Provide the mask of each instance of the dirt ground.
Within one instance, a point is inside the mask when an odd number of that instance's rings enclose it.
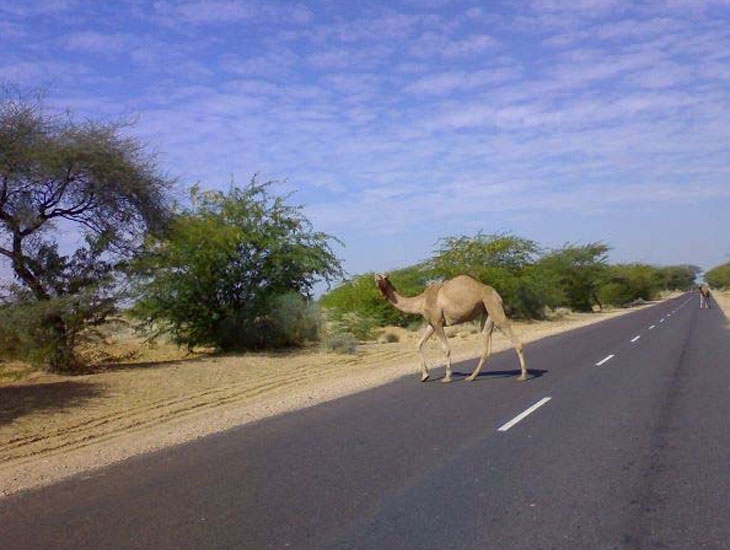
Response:
[[[390,328],[400,338],[396,343],[361,343],[355,355],[324,353],[315,348],[282,353],[251,353],[227,356],[195,356],[179,359],[180,351],[166,345],[135,358],[139,362],[112,366],[92,374],[78,376],[32,375],[0,386],[0,496],[48,483],[73,474],[119,461],[137,454],[162,448],[274,415],[307,407],[383,384],[403,376],[410,376],[417,384],[419,367],[415,347],[419,334],[402,329]],[[590,314],[567,313],[562,317],[547,321],[514,324],[515,330],[525,343],[633,311],[622,309]],[[481,338],[474,324],[451,330],[452,359],[456,361],[477,357],[481,350]],[[426,352],[430,365],[444,364],[437,342],[431,341]],[[510,347],[502,335],[495,335],[494,352]],[[140,346],[130,336],[121,334],[119,345]],[[729,294],[717,297],[730,312]],[[149,357],[156,355],[167,359],[150,362]],[[529,363],[529,344],[525,350]]]

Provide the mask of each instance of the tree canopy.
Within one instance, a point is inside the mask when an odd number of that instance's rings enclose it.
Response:
[[[270,194],[272,182],[260,183],[254,179],[244,188],[232,187],[229,192],[191,190],[192,207],[180,213],[165,236],[148,240],[146,252],[135,267],[146,277],[139,283],[136,314],[150,325],[171,333],[177,342],[188,346],[211,345],[221,349],[256,348],[293,343],[276,332],[276,305],[283,295],[297,295],[302,300],[311,298],[314,284],[319,281],[331,282],[342,276],[341,264],[331,248],[332,236],[314,230],[300,207],[288,205],[286,197]]]
[[[654,300],[662,290],[685,290],[690,288],[699,270],[695,265],[658,266],[644,264],[610,264],[608,258],[609,246],[601,242],[567,244],[560,248],[549,250],[528,239],[505,233],[489,234],[480,232],[473,236],[446,237],[437,241],[433,255],[425,261],[391,272],[391,281],[403,295],[412,296],[421,292],[428,283],[467,274],[495,288],[503,298],[508,315],[529,319],[541,318],[552,308],[563,307],[588,312],[603,305],[624,306],[639,299]],[[378,293],[371,272],[348,280],[322,298],[321,303],[338,318],[354,313],[374,326],[390,324],[405,326],[412,319],[389,305]]]
[[[566,244],[561,248],[550,252],[540,260],[540,267],[545,277],[553,281],[556,289],[560,295],[557,299],[558,303],[563,303],[578,311],[591,311],[594,304],[601,305],[596,293],[603,282],[606,271],[608,246],[600,242],[581,244]]]
[[[167,217],[167,193],[173,182],[160,174],[155,161],[139,140],[124,135],[125,124],[113,122],[76,121],[68,114],[60,115],[47,112],[40,95],[30,98],[6,89],[0,99],[0,255],[5,256],[22,286],[16,290],[28,289],[34,301],[49,302],[58,299],[64,306],[45,308],[49,313],[37,321],[46,328],[55,344],[44,361],[50,369],[67,368],[74,360],[69,346],[73,338],[67,318],[77,316],[79,310],[70,311],[66,297],[73,295],[96,295],[111,284],[113,272],[121,260],[131,257],[148,231],[161,229]],[[63,229],[82,236],[75,245],[67,243],[61,248],[57,238]],[[91,317],[96,318],[101,311],[97,309]]]

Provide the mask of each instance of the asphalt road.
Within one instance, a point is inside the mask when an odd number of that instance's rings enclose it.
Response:
[[[304,550],[483,549],[719,549],[730,549],[730,333],[720,309],[699,310],[697,296],[691,294],[627,315],[527,345],[526,352],[532,380],[517,383],[518,363],[513,350],[494,355],[477,382],[462,382],[476,361],[456,365],[454,383],[419,383],[416,372],[388,385],[322,405],[233,430],[161,452],[138,457],[94,473],[0,500],[0,549],[299,549]]]

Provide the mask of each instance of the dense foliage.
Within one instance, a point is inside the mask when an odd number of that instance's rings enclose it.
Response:
[[[654,300],[662,288],[660,275],[655,267],[643,264],[635,263],[631,264],[620,264],[611,266],[608,271],[606,281],[599,290],[600,299],[610,304],[622,306],[640,299],[647,301]]]
[[[331,312],[335,322],[339,323],[343,329],[361,338],[368,337],[373,327],[391,325],[404,327],[416,320],[415,316],[406,314],[392,307],[382,296],[374,283],[374,273],[370,272],[347,280],[321,298],[320,303]],[[393,271],[389,274],[391,280],[401,292],[407,295],[417,295],[425,289],[431,278],[431,271],[423,265],[417,265],[412,267]]]
[[[711,287],[723,289],[730,289],[730,262],[716,266],[705,273],[705,280]]]
[[[598,297],[598,289],[605,280],[609,247],[602,243],[590,243],[585,245],[567,245],[544,256],[539,263],[539,269],[544,279],[550,281],[554,293],[549,301],[550,305],[565,305],[577,311],[591,311],[594,304],[600,307],[602,303]]]
[[[533,319],[543,317],[549,308],[567,307],[577,311],[591,311],[604,305],[623,306],[641,299],[652,300],[663,290],[689,290],[700,268],[689,265],[659,267],[643,264],[627,264],[609,265],[607,258],[609,247],[603,243],[569,244],[558,249],[545,251],[534,241],[507,234],[478,234],[474,236],[447,237],[438,241],[434,255],[425,262],[390,273],[390,280],[402,295],[411,296],[418,294],[430,283],[451,278],[460,274],[467,274],[495,288],[503,298],[507,313],[514,317]],[[381,296],[373,282],[373,274],[369,273],[350,279],[322,298],[321,304],[337,318],[346,319],[348,315],[361,326],[377,327],[392,324],[404,326],[414,318],[395,309]]]
[[[659,267],[659,275],[661,278],[660,285],[669,290],[677,290],[684,291],[692,289],[695,285],[697,276],[703,271],[699,266],[686,264],[684,265]]]
[[[288,205],[285,197],[269,194],[270,183],[259,183],[254,179],[246,188],[231,188],[229,192],[192,190],[192,208],[178,215],[165,237],[150,239],[146,252],[135,267],[144,277],[138,284],[138,299],[134,312],[157,332],[169,332],[176,342],[189,346],[204,345],[226,350],[284,346],[302,343],[316,334],[317,317],[310,304],[314,284],[318,281],[332,281],[342,275],[340,263],[330,247],[331,236],[314,230],[300,208]]]
[[[0,332],[10,339],[23,339],[27,355],[49,370],[66,370],[77,364],[74,349],[78,335],[87,325],[99,322],[110,310],[113,302],[109,295],[121,262],[133,256],[147,231],[160,229],[166,221],[166,193],[171,183],[159,174],[153,158],[148,155],[139,141],[123,136],[124,125],[116,123],[78,122],[69,117],[50,114],[45,110],[41,98],[28,99],[6,89],[0,101],[0,254],[7,259],[20,285],[7,294],[0,318]],[[59,229],[75,231],[84,237],[74,246],[66,242],[65,253],[58,248]]]

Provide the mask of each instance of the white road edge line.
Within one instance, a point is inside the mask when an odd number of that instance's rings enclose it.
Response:
[[[505,432],[529,415],[552,399],[551,397],[545,397],[521,413],[511,420],[500,427],[497,431]]]
[[[595,364],[596,366],[600,366],[604,364],[616,356],[614,354],[610,354],[612,355],[609,355],[600,361]]]
[[[641,337],[642,336],[639,335],[635,336],[632,340],[631,338],[631,343],[633,343],[640,339]]]
[[[658,322],[662,323],[666,320],[663,318]]]
[[[653,330],[656,326],[657,325],[651,325],[649,328],[649,330]]]

